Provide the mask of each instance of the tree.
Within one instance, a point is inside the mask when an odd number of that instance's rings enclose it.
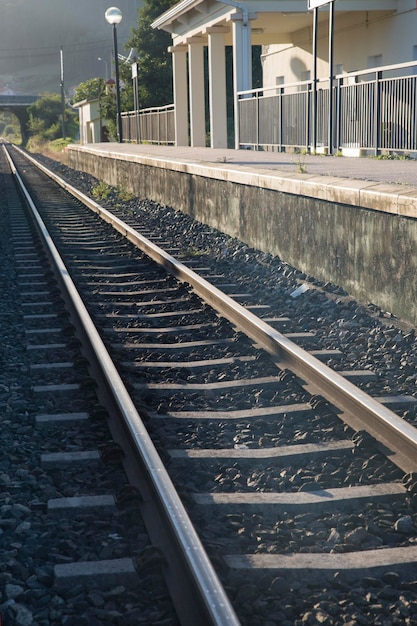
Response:
[[[73,103],[80,102],[84,100],[91,100],[96,99],[102,97],[105,93],[105,80],[102,78],[93,78],[81,83],[77,88],[74,93],[73,99]]]
[[[153,29],[150,24],[159,16],[175,4],[178,0],[144,0],[143,4],[138,13],[138,27],[133,29],[131,37],[125,46],[133,48],[137,51],[138,63],[139,105],[141,109],[153,106],[163,106],[173,102],[172,76],[172,60],[171,55],[167,50],[172,41],[170,34],[164,31]]]
[[[9,111],[0,111],[0,136],[5,137],[11,141],[16,142],[20,141],[21,137],[21,131],[18,118]]]
[[[31,135],[37,135],[41,140],[50,141],[62,137],[62,109],[61,96],[58,94],[45,94],[28,108],[29,119],[28,128]],[[69,107],[65,107],[64,116],[66,129],[69,136],[74,136],[78,128],[76,121],[76,113],[72,111]]]
[[[92,78],[80,84],[74,92],[73,103],[81,102],[84,100],[99,100],[100,114],[102,119],[106,121],[106,127],[110,138],[117,138],[117,113],[115,88],[107,84],[103,78]],[[125,111],[129,110],[129,95],[125,93],[126,89],[121,88],[121,96],[123,93],[122,106],[122,110]]]
[[[167,48],[172,42],[171,35],[164,31],[156,30],[151,27],[152,22],[163,13],[176,4],[179,0],[145,0],[138,14],[139,19],[137,28],[133,29],[131,37],[125,46],[136,49],[138,57],[138,73],[139,107],[141,109],[153,106],[162,106],[173,102],[172,73],[172,57]],[[233,71],[232,48],[228,46],[226,52],[228,131],[230,145],[234,145],[234,138],[233,105],[234,101],[233,86]],[[262,71],[260,63],[260,46],[253,48],[253,88],[262,85]],[[205,57],[205,82],[208,83],[207,56],[206,52]],[[208,120],[208,102],[206,101],[206,116]]]

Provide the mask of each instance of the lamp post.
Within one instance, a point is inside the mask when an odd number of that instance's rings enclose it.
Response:
[[[64,77],[64,63],[63,50],[61,46],[60,51],[60,70],[61,68],[60,77],[61,99],[61,108],[62,130],[62,138],[65,139],[65,100]]]
[[[101,57],[98,57],[98,60],[104,63],[105,67],[105,79],[106,81],[109,77],[108,70],[108,64],[106,60]]]
[[[122,14],[119,8],[115,7],[110,7],[105,13],[105,18],[107,22],[113,26],[114,59],[115,63],[116,85],[116,95],[117,117],[118,139],[120,143],[123,141],[121,112],[120,101],[119,67],[118,60],[117,37],[117,25],[122,21]]]

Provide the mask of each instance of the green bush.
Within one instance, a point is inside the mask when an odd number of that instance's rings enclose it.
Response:
[[[28,108],[29,116],[29,121],[28,125],[29,131],[32,136],[37,136],[40,141],[52,141],[62,137],[62,104],[60,94],[46,94]],[[78,129],[78,125],[76,120],[77,114],[68,107],[64,108],[64,119],[66,134],[75,135]]]
[[[102,181],[92,188],[92,193],[94,197],[99,198],[103,200],[106,200],[110,195],[112,191],[112,188],[106,183]]]

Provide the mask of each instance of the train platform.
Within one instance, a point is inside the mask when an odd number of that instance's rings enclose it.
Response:
[[[69,145],[67,150],[87,154],[94,160],[109,161],[126,161],[153,168],[155,173],[168,170],[213,180],[226,181],[255,188],[275,191],[298,196],[393,214],[417,219],[417,159],[405,158],[383,158],[316,155],[264,151],[183,147],[109,142],[81,145]]]
[[[89,144],[83,147],[111,153],[118,154],[124,158],[128,155],[136,156],[140,155],[154,159],[181,162],[203,163],[210,165],[227,164],[234,167],[252,168],[256,170],[268,170],[278,175],[304,174],[310,177],[324,176],[363,181],[371,181],[382,184],[390,184],[417,187],[417,160],[409,158],[387,158],[314,155],[305,154],[247,150],[217,149],[198,147],[182,147],[126,143],[120,144],[111,142],[105,143]]]
[[[278,257],[309,274],[341,286],[355,297],[370,301],[404,319],[417,323],[417,260],[415,252],[417,243],[417,161],[409,159],[383,159],[310,155],[256,151],[108,143],[68,146],[70,164],[75,170],[84,171],[109,184],[123,188],[141,198],[147,198],[188,214],[198,221],[246,243],[250,246]]]

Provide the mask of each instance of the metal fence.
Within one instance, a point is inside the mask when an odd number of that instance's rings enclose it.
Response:
[[[283,150],[290,147],[314,151],[323,148],[331,152],[346,148],[372,151],[377,155],[380,151],[417,152],[417,61],[381,67],[336,76],[332,79],[331,102],[330,97],[329,79],[320,79],[315,86],[311,80],[238,93],[239,136],[238,143],[240,148]]]
[[[174,104],[170,104],[162,107],[154,107],[137,111],[133,111],[122,113],[122,128],[124,141],[129,142],[144,143],[167,144],[175,144]]]

